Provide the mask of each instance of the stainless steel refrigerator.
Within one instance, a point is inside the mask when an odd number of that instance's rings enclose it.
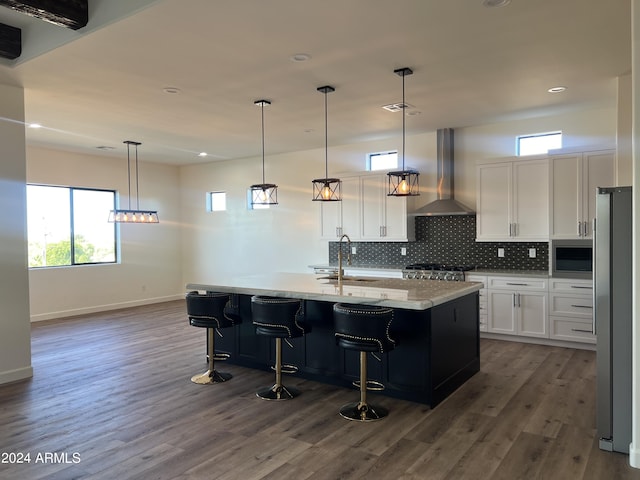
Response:
[[[614,187],[610,188],[598,188],[596,200],[596,216],[594,238],[594,327],[597,338],[597,428],[600,449],[628,453],[631,440],[631,413],[632,393],[631,388],[632,358],[632,187]]]

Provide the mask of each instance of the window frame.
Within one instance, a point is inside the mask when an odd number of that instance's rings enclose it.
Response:
[[[120,256],[119,241],[119,229],[118,224],[113,223],[113,243],[114,261],[84,262],[75,262],[75,224],[74,191],[83,191],[106,192],[113,194],[113,202],[112,209],[117,209],[118,197],[117,190],[111,189],[87,187],[77,187],[62,185],[57,185],[34,183],[26,183],[26,188],[32,186],[50,188],[58,188],[68,191],[69,199],[68,208],[69,206],[69,223],[68,227],[70,236],[69,238],[70,244],[70,263],[61,265],[52,265],[28,266],[29,269],[39,269],[69,267],[96,265],[111,265],[119,263]],[[27,249],[30,241],[27,227]],[[27,212],[27,226],[28,224],[28,210]],[[106,217],[104,223],[108,223]]]

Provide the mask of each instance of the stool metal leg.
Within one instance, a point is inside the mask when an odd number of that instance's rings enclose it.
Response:
[[[208,370],[203,374],[192,376],[191,381],[198,384],[212,384],[224,382],[232,378],[232,375],[228,373],[219,372],[215,370],[215,328],[207,328],[208,358]]]
[[[367,353],[361,350],[360,355],[360,401],[346,404],[340,409],[340,415],[349,420],[360,421],[365,422],[378,420],[388,415],[388,410],[382,407],[372,405],[367,402]]]
[[[256,392],[256,395],[261,398],[267,400],[288,400],[294,398],[300,394],[299,390],[289,387],[284,386],[282,383],[282,338],[276,338],[275,341],[276,356],[275,365],[275,371],[276,375],[275,384],[268,388]]]

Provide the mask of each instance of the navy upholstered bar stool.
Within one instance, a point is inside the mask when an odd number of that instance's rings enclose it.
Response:
[[[297,371],[296,367],[282,364],[282,340],[299,337],[310,331],[310,326],[304,322],[304,315],[302,309],[302,302],[297,299],[257,296],[251,297],[253,323],[256,327],[256,334],[270,337],[275,339],[275,383],[270,387],[257,391],[256,396],[268,400],[285,400],[294,398],[300,394],[297,389],[285,386],[282,382],[282,373],[293,373]]]
[[[208,369],[205,373],[193,376],[190,381],[199,384],[211,384],[224,382],[232,378],[232,374],[219,372],[215,369],[215,361],[228,358],[228,354],[215,354],[215,334],[223,335],[218,330],[230,327],[241,322],[240,316],[234,314],[230,307],[230,294],[210,292],[202,294],[196,291],[188,292],[186,297],[188,318],[191,326],[206,328],[207,332],[207,351]],[[226,308],[230,313],[225,313]]]
[[[393,309],[379,306],[343,304],[338,303],[333,307],[335,333],[337,344],[344,349],[360,351],[360,380],[353,383],[360,388],[360,400],[341,406],[340,415],[350,420],[363,421],[371,421],[380,419],[388,415],[388,411],[384,408],[370,404],[367,400],[367,390],[381,390],[385,388],[381,383],[367,380],[367,353],[383,353],[395,349],[396,342],[390,337],[389,329],[393,318]]]

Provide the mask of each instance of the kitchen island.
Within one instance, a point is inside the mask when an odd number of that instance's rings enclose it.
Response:
[[[390,334],[397,342],[397,348],[382,356],[382,362],[369,361],[369,378],[383,383],[386,388],[381,394],[435,406],[478,371],[480,366],[479,351],[478,293],[482,287],[482,283],[358,277],[348,278],[341,282],[323,275],[282,273],[264,275],[238,276],[188,284],[187,290],[226,292],[232,294],[243,322],[232,329],[224,329],[224,337],[216,340],[216,349],[230,354],[229,362],[252,368],[269,369],[274,360],[274,343],[267,338],[256,335],[251,320],[251,295],[262,295],[301,299],[306,319],[313,331],[303,337],[292,340],[293,349],[285,347],[283,351],[283,362],[298,366],[298,376],[313,380],[351,388],[351,383],[359,378],[359,356],[357,352],[341,349],[336,344],[333,326],[333,306],[335,302],[387,306],[395,310]]]

